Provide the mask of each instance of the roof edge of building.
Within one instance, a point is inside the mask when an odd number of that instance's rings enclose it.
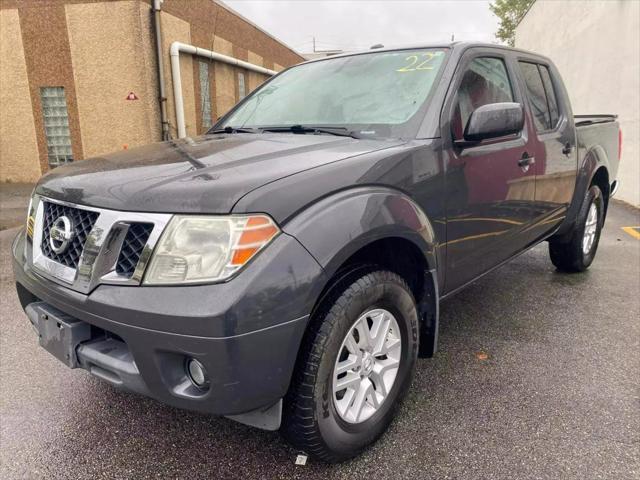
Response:
[[[225,9],[234,15],[238,17],[247,23],[252,26],[265,35],[269,37],[298,56],[304,60],[303,55],[298,52],[293,48],[264,29],[255,23],[244,16],[221,0],[212,0],[212,2],[221,7]]]
[[[516,29],[524,19],[531,9],[536,2],[536,0],[533,0],[525,12],[520,18],[516,24],[515,27]]]

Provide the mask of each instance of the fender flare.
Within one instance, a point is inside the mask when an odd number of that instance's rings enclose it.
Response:
[[[604,167],[609,175],[610,165],[608,157],[604,148],[599,145],[595,145],[586,152],[581,163],[578,165],[578,169],[575,189],[572,201],[568,209],[566,219],[554,236],[556,238],[569,233],[573,228],[585,194],[592,182],[598,169]],[[608,198],[609,192],[603,192]]]
[[[586,182],[585,190],[591,183],[597,171],[603,166],[606,170],[608,174],[611,169],[608,156],[605,149],[601,145],[596,145],[589,149],[586,153],[583,160],[582,165],[580,165],[580,171],[585,172],[585,178],[589,180]]]
[[[320,291],[326,290],[343,264],[358,251],[377,240],[392,238],[401,238],[412,242],[423,254],[428,269],[423,273],[425,282],[423,298],[417,298],[420,321],[420,356],[431,356],[435,353],[437,341],[439,303],[437,270],[438,262],[436,251],[437,240],[431,224],[423,210],[407,195],[400,191],[389,188],[368,186],[343,190],[323,198],[301,211],[282,227],[283,232],[296,238],[318,262],[325,272],[325,283]]]

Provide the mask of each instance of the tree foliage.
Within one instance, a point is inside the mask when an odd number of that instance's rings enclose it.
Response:
[[[495,37],[511,46],[514,46],[515,38],[515,31],[516,27],[529,8],[535,0],[496,0],[488,6],[492,12],[499,18],[500,24]]]

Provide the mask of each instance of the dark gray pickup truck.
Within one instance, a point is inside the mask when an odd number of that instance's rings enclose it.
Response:
[[[265,429],[279,429],[298,448],[329,462],[354,456],[384,433],[410,384],[417,358],[436,353],[439,302],[513,257],[546,240],[553,265],[564,272],[583,272],[593,261],[611,197],[615,192],[621,138],[615,116],[574,117],[559,73],[546,57],[494,45],[456,43],[399,49],[379,49],[303,63],[274,76],[229,112],[206,135],[146,146],[57,168],[39,181],[32,198],[26,226],[13,243],[13,266],[20,299],[43,347],[71,368],[82,368],[113,385],[146,395],[173,406],[224,416]]]

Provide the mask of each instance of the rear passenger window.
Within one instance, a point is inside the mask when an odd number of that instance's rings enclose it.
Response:
[[[465,127],[472,112],[481,106],[488,104],[513,101],[513,92],[505,64],[502,59],[490,57],[479,57],[472,61],[465,72],[458,90],[456,104],[452,121],[452,132],[455,139],[462,139]]]
[[[551,128],[555,128],[558,122],[559,118],[559,111],[557,99],[551,78],[548,67],[539,64],[540,73],[541,72],[546,94],[550,114]]]
[[[529,103],[531,107],[534,118],[534,122],[538,131],[543,131],[551,128],[551,123],[549,109],[542,79],[537,65],[532,63],[520,62],[520,66],[526,85],[528,93]]]

